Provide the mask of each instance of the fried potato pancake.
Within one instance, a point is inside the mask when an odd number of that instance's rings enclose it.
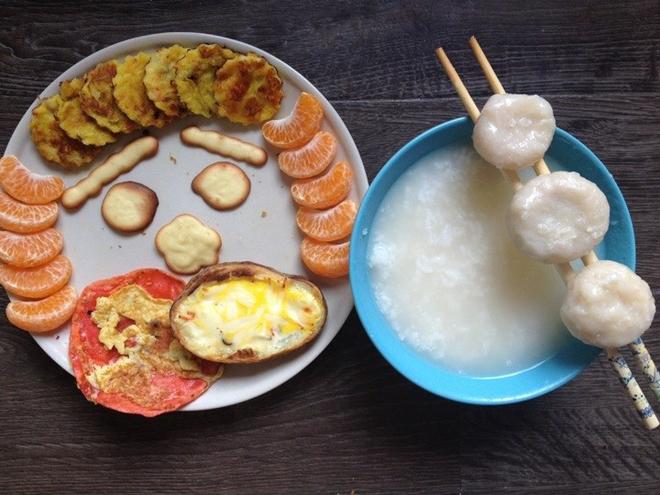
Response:
[[[150,60],[145,69],[145,75],[143,81],[149,98],[155,105],[167,115],[174,118],[180,116],[184,113],[185,108],[178,95],[174,81],[176,70],[176,63],[186,54],[187,49],[179,45],[173,45],[169,47],[162,48],[152,55]]]
[[[92,162],[100,151],[100,147],[86,145],[79,141],[71,138],[63,131],[58,122],[57,115],[63,101],[61,95],[57,94],[44,100],[33,110],[30,128],[32,139],[40,155],[46,160],[57,164],[65,168],[76,168],[84,166]]]
[[[98,125],[94,119],[90,117],[82,110],[79,97],[84,81],[80,78],[76,78],[69,81],[64,81],[60,86],[60,94],[63,101],[58,111],[57,116],[60,126],[68,136],[79,141],[87,145],[102,146],[106,144],[115,142],[117,138],[113,133]]]
[[[217,105],[213,92],[213,87],[216,71],[229,59],[235,57],[236,53],[217,44],[201,44],[194,49],[189,50],[176,64],[175,85],[180,98],[190,112],[209,118],[217,113]]]
[[[80,92],[80,100],[83,111],[92,118],[101,126],[115,133],[129,133],[139,127],[123,113],[117,105],[113,95],[113,79],[116,74],[116,60],[111,60],[97,65],[84,76],[84,84]]]
[[[152,126],[161,128],[171,120],[162,111],[157,108],[149,98],[143,81],[145,74],[145,67],[149,63],[151,56],[143,51],[133,56],[127,56],[122,63],[117,64],[117,71],[113,81],[113,94],[118,107],[132,120],[144,128]]]
[[[270,119],[278,112],[283,95],[282,81],[279,77],[276,69],[263,58],[253,53],[239,55],[227,61],[216,73],[216,79],[214,83],[214,96],[218,106],[218,113],[233,122],[248,125],[262,122]]]

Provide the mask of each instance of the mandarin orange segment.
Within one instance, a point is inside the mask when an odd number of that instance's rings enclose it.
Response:
[[[61,252],[63,245],[63,239],[61,234],[53,228],[48,229],[37,233],[29,234],[19,234],[6,231],[0,231],[0,261],[15,267],[24,268],[28,268],[42,265],[50,261],[54,258]]]
[[[309,178],[318,175],[327,169],[337,153],[337,141],[334,135],[326,131],[319,131],[308,143],[297,149],[281,152],[278,158],[279,168],[287,175],[294,178]]]
[[[71,263],[67,257],[61,255],[44,265],[32,268],[17,268],[6,265],[0,265],[0,284],[9,292],[17,296],[34,299],[44,298],[56,292],[69,282],[72,272],[72,267]]]
[[[291,114],[283,119],[271,120],[263,124],[262,129],[262,133],[267,142],[274,146],[281,148],[288,149],[299,147],[311,140],[312,138],[320,128],[323,117],[323,109],[321,103],[314,97],[306,92],[302,92],[297,101]]]
[[[56,222],[58,215],[58,205],[54,202],[43,205],[27,205],[17,201],[0,190],[0,228],[18,233],[32,233],[41,231],[51,226]]]
[[[0,168],[0,183],[5,192],[17,200],[29,204],[45,204],[57,200],[62,194],[64,190],[64,184],[61,178],[54,176],[48,176],[36,174],[29,171],[18,159],[3,177]]]
[[[305,208],[299,208],[296,217],[297,224],[301,231],[310,237],[317,240],[326,242],[338,240],[346,237],[350,235],[357,212],[357,204],[350,200],[345,200],[334,207],[326,210],[316,210]]]
[[[39,333],[51,331],[56,329],[70,319],[76,306],[77,298],[75,290],[72,286],[68,285],[44,299],[36,301],[15,301],[8,304],[6,311],[7,319],[15,326],[25,331]]]
[[[16,156],[12,155],[4,155],[0,160],[0,181],[10,173],[16,166],[20,164],[20,162]]]
[[[336,205],[347,197],[352,183],[352,170],[350,165],[345,161],[340,161],[331,167],[329,171],[325,174],[319,177],[294,181],[291,187],[291,193],[294,200],[297,204],[310,208],[319,209],[325,209]]]
[[[309,270],[318,275],[329,278],[338,278],[347,275],[349,270],[349,241],[338,244],[321,242],[307,237],[301,242],[301,259]]]

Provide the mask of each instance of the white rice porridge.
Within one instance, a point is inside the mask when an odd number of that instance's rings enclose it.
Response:
[[[517,250],[508,237],[505,222],[506,211],[512,196],[512,189],[495,167],[484,162],[471,147],[463,146],[432,152],[408,169],[395,183],[382,202],[371,230],[367,256],[371,280],[379,307],[403,341],[446,368],[473,376],[496,376],[523,370],[553,355],[568,336],[558,319],[564,287],[554,268],[531,260]]]

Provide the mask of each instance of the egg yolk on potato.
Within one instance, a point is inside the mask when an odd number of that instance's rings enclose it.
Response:
[[[180,307],[181,331],[185,336],[184,343],[193,353],[208,358],[214,354],[222,354],[228,347],[233,349],[250,348],[257,354],[268,355],[290,346],[292,342],[305,339],[309,333],[316,330],[325,313],[322,301],[314,297],[314,293],[299,284],[291,283],[279,284],[269,280],[237,280],[204,283],[194,291]]]

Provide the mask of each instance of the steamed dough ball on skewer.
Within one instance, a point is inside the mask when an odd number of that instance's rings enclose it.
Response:
[[[642,335],[651,325],[655,312],[655,302],[649,286],[645,281],[624,265],[611,261],[599,261],[584,268],[568,283],[567,292],[560,311],[561,318],[572,335],[585,343],[603,348],[617,348],[628,344]]]
[[[497,94],[491,96],[483,108],[473,130],[473,145],[483,159],[501,169],[516,170],[532,166],[543,157],[550,145],[555,131],[555,121],[552,108],[546,100],[536,95]]]
[[[548,263],[563,263],[582,257],[591,251],[603,238],[608,229],[610,209],[606,197],[596,185],[575,172],[555,172],[533,178],[514,194],[507,213],[507,224],[510,235],[518,248],[531,258]]]

